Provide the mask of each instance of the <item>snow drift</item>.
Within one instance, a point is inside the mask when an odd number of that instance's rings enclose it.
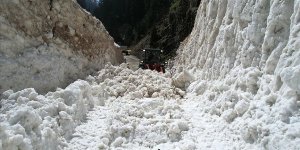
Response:
[[[115,64],[121,63],[121,53],[114,45],[114,41],[107,32],[101,22],[82,9],[75,1],[71,0],[58,1],[54,0],[0,0],[0,7],[0,92],[10,89],[19,90],[30,87],[34,88],[39,92],[46,92],[50,90],[55,90],[56,87],[65,87],[72,82],[79,78],[84,78],[88,75],[101,69],[108,62]]]
[[[300,66],[299,24],[300,2],[292,0],[274,0],[270,1],[258,0],[245,0],[241,1],[229,0],[203,0],[198,12],[195,25],[191,34],[184,42],[178,52],[176,63],[177,67],[182,66],[189,68],[197,76],[197,81],[193,82],[188,88],[188,92],[196,94],[203,101],[206,112],[223,118],[229,123],[228,127],[232,130],[237,130],[245,142],[253,144],[257,144],[266,149],[299,149],[300,135],[300,119],[299,115],[300,101],[299,85],[300,74],[299,70]]]
[[[22,149],[26,150],[37,149],[58,149],[63,147],[65,141],[71,138],[75,127],[85,119],[87,111],[94,107],[95,103],[95,99],[91,91],[91,86],[85,81],[76,81],[70,85],[65,89],[61,89],[54,92],[47,93],[46,95],[40,95],[32,88],[19,91],[14,93],[14,92],[10,90],[3,93],[3,99],[1,101],[1,115],[0,134],[1,136],[0,149],[7,150]]]

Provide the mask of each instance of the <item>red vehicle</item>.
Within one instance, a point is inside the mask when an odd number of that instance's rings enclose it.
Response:
[[[162,62],[161,57],[163,50],[158,49],[154,49],[146,48],[148,49],[143,49],[141,56],[141,60],[139,67],[143,69],[147,69],[156,70],[156,71],[165,73],[165,63]]]

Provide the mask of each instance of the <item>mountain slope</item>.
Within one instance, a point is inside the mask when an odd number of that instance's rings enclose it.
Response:
[[[189,35],[193,27],[195,14],[200,3],[200,0],[150,0],[152,1],[144,0],[104,0],[94,12],[95,16],[100,19],[114,38],[119,44],[128,46],[135,50],[140,50],[143,48],[148,47],[164,49],[167,57],[173,56],[181,41]]]

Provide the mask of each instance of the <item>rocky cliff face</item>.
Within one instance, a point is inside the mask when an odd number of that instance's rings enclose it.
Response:
[[[107,29],[117,42],[127,46],[134,50],[140,50],[146,47],[157,48],[164,49],[166,57],[174,56],[176,50],[180,44],[180,42],[186,38],[190,33],[193,27],[197,9],[200,3],[200,0],[150,0],[104,0],[93,13],[103,22]],[[87,9],[87,6],[81,5]],[[79,3],[82,0],[78,0]]]
[[[171,6],[170,6],[168,14],[160,22],[155,25],[155,27],[150,30],[150,34],[138,43],[143,45],[143,47],[138,48],[142,48],[148,45],[148,46],[153,47],[160,48],[165,50],[166,59],[173,58],[176,54],[176,50],[179,46],[181,41],[183,41],[191,32],[193,28],[194,24],[195,17],[197,12],[197,9],[201,1],[202,0],[174,0]],[[149,42],[144,42],[144,41],[148,41]]]
[[[1,0],[0,4],[0,71],[0,92],[9,89],[19,90],[28,87],[33,87],[40,92],[51,90],[57,87],[63,87],[67,85],[75,79],[82,78],[102,68],[106,63],[110,62],[116,64],[121,61],[120,54],[114,45],[114,41],[107,32],[101,22],[93,17],[82,9],[74,0],[65,0],[61,1],[55,0]]]
[[[207,111],[214,115],[218,115],[224,118],[230,125],[233,130],[239,131],[242,138],[249,143],[259,143],[263,148],[270,149],[296,149],[300,136],[293,133],[299,131],[299,125],[300,91],[300,53],[299,36],[300,2],[292,0],[274,0],[270,1],[258,0],[244,0],[240,1],[232,0],[203,0],[198,12],[194,29],[191,34],[183,43],[178,51],[178,56],[176,62],[177,66],[187,67],[192,70],[198,79],[189,90],[194,91],[200,96],[202,100],[207,100]],[[238,122],[244,119],[244,123]],[[283,144],[286,142],[291,144]]]

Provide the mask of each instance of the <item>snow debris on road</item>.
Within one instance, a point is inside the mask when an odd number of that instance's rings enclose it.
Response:
[[[184,96],[185,92],[178,88],[172,86],[172,81],[169,74],[163,74],[147,70],[140,70],[134,71],[127,69],[123,69],[127,66],[121,65],[121,67],[108,66],[100,72],[98,76],[94,77],[89,77],[90,84],[94,85],[98,85],[104,88],[108,96],[109,97],[102,102],[102,106],[97,107],[94,111],[88,114],[88,118],[92,118],[91,123],[83,124],[76,129],[76,137],[71,140],[68,149],[106,149],[110,147],[114,148],[121,147],[127,149],[136,149],[143,148],[147,149],[152,148],[160,144],[170,142],[176,142],[180,141],[183,133],[189,130],[189,126],[188,122],[182,115],[182,110],[178,103],[179,100]]]
[[[77,150],[88,149],[92,150],[107,149],[159,149],[164,150],[229,149],[299,149],[300,135],[299,112],[297,108],[296,100],[287,98],[285,104],[273,102],[280,95],[272,94],[265,96],[261,93],[265,92],[256,88],[267,84],[258,82],[262,72],[255,68],[242,69],[238,68],[231,72],[225,80],[208,82],[195,78],[198,73],[185,71],[177,75],[172,79],[169,73],[163,74],[148,70],[141,70],[133,71],[126,68],[126,63],[118,67],[109,64],[95,76],[86,77],[86,81],[78,80],[67,87],[41,96],[32,89],[26,89],[18,92],[8,91],[3,93],[1,102],[0,131],[0,149],[26,149],[54,149]],[[178,88],[173,85],[174,80],[187,88]],[[298,70],[294,68],[288,72],[292,74]],[[296,93],[288,93],[287,96]],[[289,86],[293,87],[292,82]]]
[[[126,65],[122,63],[121,67],[116,67],[109,65],[106,66],[106,68],[99,72],[99,75],[95,77],[90,77],[91,84],[98,84],[104,87],[107,92],[109,96],[119,97],[121,96],[130,99],[140,99],[146,97],[160,97],[173,98],[177,99],[181,97],[185,94],[181,89],[173,87],[171,84],[172,81],[169,73],[164,74],[156,72],[149,70],[141,70],[133,71],[129,69],[126,69]]]
[[[164,74],[153,71],[139,69],[135,71],[127,69],[127,65],[113,66],[109,64],[95,76],[89,76],[84,80],[79,80],[62,89],[42,95],[36,93],[41,89],[34,89],[30,88],[15,92],[10,90],[5,92],[1,95],[0,110],[0,150],[88,150],[110,149],[145,150],[149,149],[172,150],[220,149],[224,150],[241,149],[300,150],[300,33],[300,0],[274,0],[270,1],[258,0],[202,0],[198,12],[193,30],[177,51],[177,55],[171,73]]]
[[[4,92],[1,98],[1,106],[0,110],[1,114],[0,119],[1,120],[0,127],[0,149],[6,150],[25,149],[23,150],[42,149],[56,149],[64,147],[66,143],[66,141],[71,139],[75,127],[81,123],[81,121],[85,120],[86,113],[94,107],[96,98],[91,93],[92,86],[86,81],[78,80],[64,89],[59,89],[54,92],[50,92],[45,95],[40,95],[32,88],[22,90],[15,93],[11,90]]]
[[[154,116],[154,107],[164,117],[166,115],[170,117],[178,117],[178,111],[180,110],[177,105],[171,105],[167,107],[161,107],[161,104],[164,104],[163,97],[179,99],[185,94],[182,90],[171,86],[171,79],[166,77],[168,74],[163,75],[155,72],[139,70],[135,72],[126,68],[123,63],[120,67],[115,67],[107,64],[106,68],[99,72],[99,75],[95,77],[89,76],[86,80],[88,81],[79,80],[71,84],[65,89],[59,89],[54,92],[50,92],[45,95],[39,95],[35,90],[31,88],[16,92],[10,90],[5,92],[1,95],[0,138],[0,149],[23,149],[27,150],[34,149],[62,149],[67,146],[67,142],[74,137],[74,129],[80,124],[90,119],[86,117],[88,111],[92,110],[96,106],[104,106],[109,105],[107,100],[115,99],[123,96],[123,104],[111,110],[111,114],[113,118],[123,119],[125,115],[134,116],[140,118],[154,118],[148,123],[157,122],[161,123],[158,128],[169,129],[165,127],[173,121],[166,122]],[[113,146],[119,146],[127,141],[122,137],[118,138],[118,133],[133,130],[128,121],[124,122],[120,121],[119,125],[115,124],[115,130],[121,130],[117,127],[124,125],[129,126],[114,134],[114,127],[108,129],[113,131],[109,134],[109,143]],[[157,101],[153,101],[131,105],[130,104],[125,105],[128,100],[133,100],[137,102],[138,99],[147,98],[161,98]],[[176,140],[177,133],[173,135],[173,131],[170,128],[169,134],[163,135],[166,141],[169,135],[172,136],[172,140]],[[112,111],[122,111],[124,113],[114,114]],[[142,130],[143,127],[136,126],[137,130]],[[117,123],[117,120],[110,120]],[[150,140],[148,145],[152,145]],[[140,133],[141,138],[144,135]],[[148,113],[145,109],[149,109]],[[149,129],[151,132],[153,129]]]

